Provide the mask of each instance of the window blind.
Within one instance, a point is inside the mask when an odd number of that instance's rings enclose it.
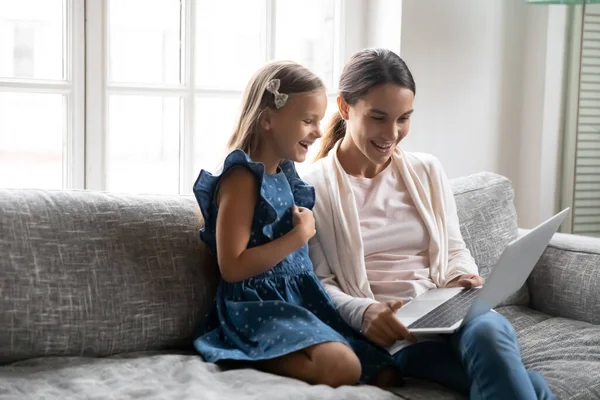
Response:
[[[577,122],[577,140],[575,162],[575,172],[572,233],[600,237],[600,4],[587,4],[584,10],[582,31],[579,102]]]

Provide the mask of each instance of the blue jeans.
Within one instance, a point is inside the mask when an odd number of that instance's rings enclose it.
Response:
[[[432,341],[416,343],[395,354],[394,359],[403,376],[432,381],[470,396],[470,399],[534,399],[547,400],[555,398],[548,385],[540,373],[525,369],[521,359],[516,333],[510,323],[498,313],[488,312],[470,321],[456,333],[445,336],[445,341]]]

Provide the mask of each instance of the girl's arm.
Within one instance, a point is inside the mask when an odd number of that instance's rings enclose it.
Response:
[[[255,207],[258,199],[258,190],[255,177],[246,168],[235,168],[222,179],[216,199],[219,210],[216,225],[217,257],[221,275],[226,282],[237,282],[254,277],[272,268],[290,254],[306,243],[308,239],[303,229],[298,225],[285,235],[266,244],[248,249],[247,246],[251,237],[251,230]]]

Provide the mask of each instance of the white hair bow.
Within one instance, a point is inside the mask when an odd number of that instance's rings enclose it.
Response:
[[[266,90],[274,95],[274,103],[276,108],[278,109],[284,106],[288,99],[288,95],[283,93],[279,93],[280,83],[280,79],[273,79],[266,85]]]

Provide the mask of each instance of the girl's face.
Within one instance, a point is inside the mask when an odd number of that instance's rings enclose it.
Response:
[[[414,93],[409,89],[393,84],[384,84],[374,88],[356,103],[352,105],[347,104],[342,97],[338,97],[338,105],[341,116],[347,121],[347,132],[344,145],[357,150],[356,154],[361,154],[362,161],[368,162],[373,165],[385,165],[390,158],[395,148],[401,140],[407,136],[410,126],[410,117],[413,111]]]
[[[303,162],[306,158],[309,147],[322,136],[320,123],[324,116],[328,104],[324,88],[310,93],[290,95],[286,104],[280,110],[267,109],[262,122],[265,137],[273,153],[277,158],[291,160],[297,162]]]

